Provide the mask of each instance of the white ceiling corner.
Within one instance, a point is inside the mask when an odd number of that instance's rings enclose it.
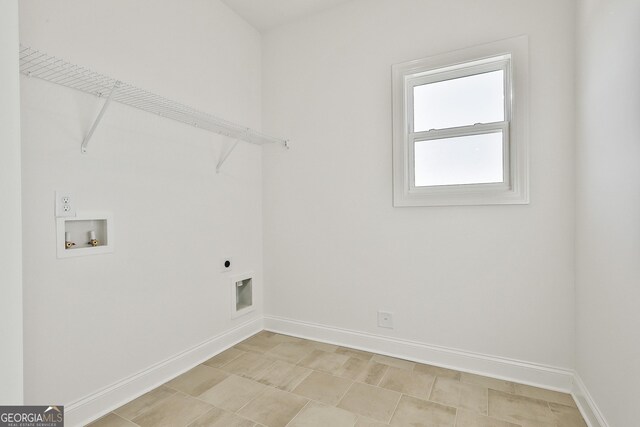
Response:
[[[289,23],[325,10],[351,0],[221,0],[225,3],[239,15],[259,31],[263,32],[278,26]]]

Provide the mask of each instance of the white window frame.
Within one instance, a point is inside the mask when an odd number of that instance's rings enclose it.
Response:
[[[529,204],[528,177],[528,43],[526,35],[506,40],[461,50],[393,66],[393,143],[394,207],[410,206],[483,205],[498,204]],[[413,93],[416,86],[499,70],[504,70],[505,94],[505,121],[441,129],[414,132],[413,119]],[[415,186],[414,151],[416,142],[497,132],[502,130],[503,142],[503,165],[504,181],[499,183]]]

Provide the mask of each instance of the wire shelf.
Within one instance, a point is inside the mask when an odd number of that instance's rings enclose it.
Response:
[[[267,143],[276,143],[287,147],[287,141],[266,135],[247,127],[231,122],[163,97],[132,85],[65,61],[32,48],[21,45],[19,54],[20,62],[20,72],[27,76],[37,78],[107,99],[106,107],[111,100],[151,113],[236,139],[259,145]],[[101,118],[104,108],[94,125],[94,127]],[[89,139],[94,129],[92,129],[88,137]],[[87,144],[83,141],[83,150]]]

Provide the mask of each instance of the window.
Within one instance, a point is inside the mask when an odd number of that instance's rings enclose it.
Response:
[[[394,118],[394,206],[476,205],[489,204],[517,204],[528,203],[527,120],[527,41],[526,36],[393,66]]]

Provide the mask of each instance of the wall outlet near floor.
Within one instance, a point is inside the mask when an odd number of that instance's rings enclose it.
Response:
[[[378,311],[378,327],[393,329],[393,314],[389,312]]]

